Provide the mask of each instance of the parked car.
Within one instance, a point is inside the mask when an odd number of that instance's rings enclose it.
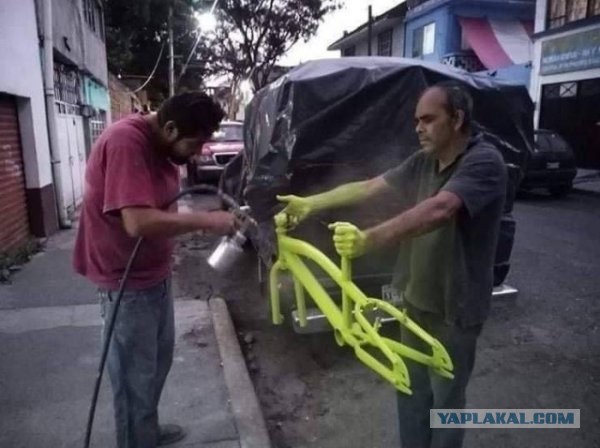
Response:
[[[571,191],[573,184],[573,180],[576,175],[576,163],[574,153],[569,144],[558,134],[552,130],[542,129],[537,129],[534,134],[534,144],[521,185],[521,189],[526,191],[538,188],[546,189],[554,196],[558,197],[566,195]]]
[[[257,92],[245,113],[243,155],[228,167],[220,185],[228,192],[236,196],[243,190],[243,199],[259,224],[258,233],[251,237],[259,255],[259,281],[263,280],[276,252],[272,217],[282,207],[275,198],[276,194],[311,195],[350,181],[369,179],[400,163],[420,147],[414,128],[414,110],[420,94],[427,86],[446,80],[453,80],[465,86],[473,94],[475,126],[503,155],[510,178],[495,264],[495,285],[501,285],[509,270],[516,223],[511,214],[515,192],[522,177],[525,163],[533,143],[533,105],[525,87],[501,83],[490,78],[457,71],[444,65],[399,58],[353,58],[309,62],[292,70],[279,80]],[[333,259],[337,259],[330,232],[324,222],[349,221],[361,227],[368,227],[396,214],[410,205],[395,197],[341,209],[327,210],[304,221],[292,232],[293,236],[309,241]],[[357,259],[353,264],[353,279],[368,296],[390,298],[392,273],[397,255],[397,248],[386,247],[371,256]],[[318,277],[334,299],[339,298],[339,289],[325,277]]]
[[[188,174],[188,182],[193,185],[198,183],[218,181],[226,165],[243,150],[243,126],[242,122],[226,121],[221,123],[219,130],[213,134],[212,138],[199,149],[198,153],[193,156],[187,166]]]

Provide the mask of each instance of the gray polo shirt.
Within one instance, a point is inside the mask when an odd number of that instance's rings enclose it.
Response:
[[[467,149],[449,166],[438,173],[438,161],[423,151],[415,153],[400,165],[383,174],[387,183],[409,199],[411,204],[416,204],[442,191],[449,191],[460,197],[465,205],[453,219],[435,230],[401,243],[395,273],[394,284],[406,300],[419,309],[445,316],[446,322],[466,326],[475,325],[483,322],[488,315],[493,284],[493,267],[501,217],[506,194],[507,175],[505,165],[501,155],[490,143],[483,141],[481,135],[476,135],[470,139]]]

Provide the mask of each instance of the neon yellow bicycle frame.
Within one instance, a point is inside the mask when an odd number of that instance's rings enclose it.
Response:
[[[309,294],[317,306],[328,320],[334,331],[335,339],[340,346],[347,345],[352,347],[358,359],[389,382],[399,391],[411,395],[409,374],[403,357],[428,366],[441,376],[449,379],[453,378],[453,364],[446,350],[441,343],[409,318],[405,310],[401,311],[389,303],[380,299],[367,297],[352,281],[351,264],[348,258],[342,257],[340,268],[320,251],[307,242],[287,236],[288,224],[288,216],[282,212],[275,217],[278,248],[278,258],[271,268],[270,275],[270,297],[273,324],[283,324],[283,317],[281,313],[279,289],[279,272],[289,269],[293,278],[296,303],[300,326],[306,326],[307,318],[305,291]],[[431,354],[425,354],[397,341],[380,335],[381,318],[377,316],[372,324],[365,314],[375,311],[388,314],[431,347]],[[342,305],[341,310],[336,304],[303,261],[302,257],[312,260],[342,289]],[[378,349],[380,353],[379,359],[373,355]]]

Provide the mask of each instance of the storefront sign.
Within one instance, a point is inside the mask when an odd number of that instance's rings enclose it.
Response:
[[[600,28],[570,35],[542,42],[542,51],[540,71],[541,75],[548,75],[568,72],[585,70],[600,67]]]

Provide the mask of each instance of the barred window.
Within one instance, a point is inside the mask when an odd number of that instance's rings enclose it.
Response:
[[[77,105],[81,103],[81,87],[79,75],[76,69],[60,63],[54,63],[54,83],[55,99],[62,102]]]
[[[377,38],[378,46],[378,56],[392,56],[392,44],[393,30],[389,29],[378,34]]]
[[[103,15],[102,10],[97,0],[82,0],[82,2],[84,17],[91,30],[96,34],[103,40],[105,38],[104,34],[104,30]]]
[[[342,49],[342,56],[345,57],[355,56],[356,52],[356,48],[353,44],[352,46],[346,47]]]

